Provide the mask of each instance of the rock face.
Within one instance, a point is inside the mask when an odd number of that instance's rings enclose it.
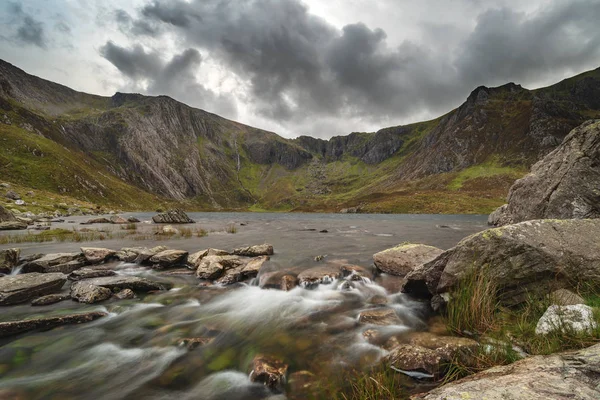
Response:
[[[86,281],[80,281],[72,284],[70,291],[71,297],[79,302],[84,303],[91,304],[95,303],[109,299],[112,295],[112,291],[108,288],[97,286]]]
[[[44,274],[38,273],[27,273],[19,275],[0,277],[0,305],[7,305],[25,302],[34,298],[55,292],[60,290],[68,278],[63,273],[48,273]]]
[[[474,273],[483,273],[499,287],[499,299],[502,304],[510,306],[523,302],[530,296],[544,297],[556,289],[567,288],[577,282],[595,285],[600,284],[600,243],[597,239],[600,235],[600,220],[534,220],[487,230],[470,236],[464,239],[455,247],[443,253],[436,259],[416,269],[407,276],[403,291],[419,296],[441,295],[449,292],[463,278]]]
[[[495,225],[504,225],[534,219],[571,219],[600,218],[600,163],[600,120],[586,122],[573,130],[564,140],[561,145],[533,166],[530,174],[519,180],[511,187],[508,197],[508,204],[494,212],[490,217],[489,222]]]
[[[75,324],[90,322],[94,320],[109,315],[104,312],[89,312],[87,313],[66,315],[53,317],[40,318],[16,321],[0,322],[0,337],[7,337],[16,335],[24,332],[41,329],[50,329],[57,326]]]
[[[165,213],[162,213],[152,217],[153,222],[156,223],[179,224],[195,223],[183,210],[177,209],[173,209],[175,210],[170,210]]]
[[[250,257],[265,256],[273,255],[274,251],[272,245],[268,244],[264,244],[260,245],[256,245],[248,247],[242,248],[238,248],[233,251],[233,255],[237,255]]]
[[[575,333],[590,332],[597,327],[594,318],[593,308],[583,304],[562,306],[554,305],[549,307],[540,319],[536,327],[535,333],[539,335],[544,335],[558,330],[567,333]]]
[[[10,274],[15,266],[19,263],[20,249],[16,248],[11,249],[0,250],[0,273],[5,274]]]
[[[433,400],[454,400],[475,399],[498,400],[516,399],[523,400],[552,399],[600,399],[600,388],[598,384],[598,372],[600,368],[600,344],[588,348],[574,352],[544,356],[530,357],[506,366],[495,367],[457,381],[446,384],[425,394],[413,396],[412,399]]]
[[[402,244],[397,246],[380,252],[373,255],[374,262],[377,268],[382,271],[389,274],[403,277],[419,265],[432,261],[444,251],[436,247],[420,244]]]

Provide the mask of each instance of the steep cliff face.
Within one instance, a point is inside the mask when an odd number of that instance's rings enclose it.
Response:
[[[21,150],[29,153],[31,144],[24,151],[19,134],[31,143],[42,141],[56,147],[52,158],[65,151],[78,155],[69,166],[79,173],[75,188],[58,183],[57,172],[46,177],[54,186],[47,189],[81,192],[93,197],[95,188],[107,196],[115,191],[114,182],[163,198],[191,202],[202,208],[318,209],[328,210],[361,204],[374,211],[412,211],[394,204],[426,204],[426,200],[413,197],[429,191],[439,199],[442,192],[467,203],[491,196],[490,204],[498,205],[517,171],[527,168],[554,149],[571,129],[587,119],[600,116],[600,68],[545,88],[531,91],[512,83],[496,88],[478,87],[462,106],[435,120],[403,126],[392,127],[369,133],[360,132],[325,140],[304,136],[291,140],[269,132],[234,122],[202,110],[191,108],[168,97],[118,93],[111,97],[88,95],[28,74],[0,60],[0,133],[12,138],[3,156],[7,163],[0,167],[8,177],[39,186],[39,181],[10,162]],[[423,207],[416,210],[435,212],[438,208]],[[369,208],[370,203],[386,205]]]

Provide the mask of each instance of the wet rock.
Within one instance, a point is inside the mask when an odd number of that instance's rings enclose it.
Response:
[[[552,304],[555,305],[563,306],[581,304],[585,304],[585,300],[580,296],[566,289],[559,289],[549,294],[548,297]]]
[[[259,280],[259,287],[266,289],[278,289],[288,291],[292,289],[297,286],[298,279],[296,275],[292,273],[285,271],[273,271],[266,273],[261,273]]]
[[[273,245],[264,243],[266,244],[252,246],[243,248],[238,248],[233,250],[233,254],[236,255],[251,257],[264,256],[274,255]]]
[[[115,257],[116,251],[104,248],[81,247],[80,249],[87,264],[96,264],[104,262],[111,258]]]
[[[424,394],[413,396],[412,399],[433,400],[452,400],[475,399],[497,400],[514,399],[564,399],[568,398],[585,399],[600,399],[600,388],[598,384],[598,371],[600,371],[600,344],[578,351],[546,356],[536,356],[527,358],[506,366],[498,366],[445,385]]]
[[[20,230],[27,229],[28,224],[17,220],[12,221],[0,222],[0,231],[5,230]]]
[[[244,262],[242,258],[238,256],[205,256],[200,262],[196,271],[196,276],[201,279],[213,280],[218,278],[223,275],[226,270],[235,268],[244,264]]]
[[[245,280],[251,278],[256,277],[260,269],[265,262],[269,260],[269,256],[263,256],[241,261],[244,263],[232,269],[226,269],[226,270],[223,276],[219,278],[216,282],[220,284],[228,285]]]
[[[107,277],[103,277],[84,280],[84,282],[94,285],[107,288],[115,291],[119,291],[125,289],[130,289],[136,292],[145,292],[165,289],[169,285],[148,280],[147,279],[133,276],[111,276]]]
[[[0,322],[0,337],[10,337],[25,332],[36,330],[47,330],[58,326],[85,323],[89,322],[108,315],[106,312],[88,312],[86,313],[74,314],[51,317],[37,318],[16,321]]]
[[[163,251],[168,250],[168,247],[164,246],[156,246],[156,247],[149,249],[145,248],[140,251],[136,257],[135,262],[139,264],[148,264],[151,257]]]
[[[402,322],[396,313],[392,308],[380,307],[361,311],[358,317],[358,321],[363,324],[384,325],[398,325],[402,324]]]
[[[176,343],[180,346],[185,347],[189,350],[192,350],[198,347],[203,346],[212,342],[215,339],[212,337],[199,337],[195,338],[184,338],[180,340]]]
[[[112,222],[108,219],[103,217],[98,217],[100,218],[93,218],[81,223],[82,225],[97,224],[109,224]]]
[[[19,262],[20,249],[16,248],[10,248],[12,249],[0,250],[0,273],[6,274],[10,274],[15,266],[17,266]]]
[[[300,285],[304,287],[310,287],[315,286],[319,284],[323,284],[330,283],[342,276],[339,266],[335,265],[324,265],[326,266],[321,266],[310,268],[298,274],[298,280]]]
[[[58,272],[69,273],[76,269],[78,264],[79,267],[83,266],[84,259],[81,253],[56,253],[45,255],[24,265],[22,271],[25,272]]]
[[[131,217],[131,216],[127,218],[127,222],[130,223],[139,223],[142,222],[138,219],[134,217]]]
[[[113,295],[120,300],[131,299],[135,298],[135,293],[130,289],[124,289]]]
[[[188,255],[188,251],[178,250],[164,250],[154,255],[149,259],[149,263],[153,264],[153,268],[158,268],[163,269],[168,268],[179,265],[184,265],[186,261]]]
[[[45,274],[37,273],[26,273],[12,276],[5,276],[0,278],[0,305],[6,305],[15,304],[28,301],[34,298],[59,291],[66,281],[67,277],[61,273],[49,273]]]
[[[115,276],[118,274],[114,270],[106,269],[100,269],[82,268],[72,272],[68,275],[68,279],[72,281],[77,281],[94,278],[111,276]]]
[[[50,294],[34,299],[31,303],[32,306],[41,306],[53,304],[66,300],[70,299],[71,297],[70,295],[66,294]]]
[[[600,285],[600,243],[597,239],[600,235],[600,220],[543,220],[529,221],[487,230],[470,236],[464,239],[455,247],[445,252],[431,262],[421,266],[406,276],[407,281],[402,290],[415,296],[423,296],[444,295],[449,292],[464,278],[474,273],[486,274],[487,278],[499,287],[498,297],[501,304],[507,306],[517,305],[532,297],[543,298],[553,291],[562,288],[567,288],[578,282],[594,285]]]
[[[436,247],[420,244],[402,244],[397,246],[380,252],[373,255],[375,266],[380,270],[389,274],[403,277],[420,265],[432,261],[444,251]]]
[[[593,308],[583,304],[577,304],[564,306],[552,305],[547,309],[538,322],[536,328],[535,333],[539,335],[545,335],[555,331],[560,331],[564,333],[575,333],[590,332],[597,327],[594,317],[594,313]]]
[[[126,219],[120,216],[111,216],[109,219],[110,223],[115,224],[127,224],[128,222]]]
[[[340,271],[343,277],[351,280],[355,280],[360,281],[366,279],[371,280],[373,279],[373,275],[371,271],[361,266],[353,265],[343,265],[340,267]]]
[[[148,250],[147,248],[137,247],[135,248],[123,248],[115,253],[115,257],[121,261],[126,262],[134,262],[140,253],[141,253]]]
[[[108,288],[97,286],[86,281],[79,281],[74,283],[73,283],[70,290],[71,298],[81,303],[93,304],[99,302],[109,299],[112,295],[112,291]]]
[[[183,210],[178,209],[174,209],[166,212],[167,213],[162,213],[152,217],[153,222],[156,223],[179,224],[195,223]]]
[[[263,355],[256,355],[252,362],[252,369],[249,376],[251,381],[261,383],[271,389],[275,389],[282,390],[285,384],[288,365],[276,358]]]
[[[375,295],[371,297],[366,301],[370,304],[377,305],[384,305],[388,303],[389,301],[387,297],[383,295]]]

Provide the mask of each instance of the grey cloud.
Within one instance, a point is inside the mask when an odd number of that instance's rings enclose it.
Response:
[[[14,38],[21,43],[34,45],[44,49],[47,48],[47,40],[43,23],[35,19],[24,10],[21,3],[9,3],[8,9],[18,27],[14,35]]]
[[[114,11],[114,16],[116,21],[121,32],[128,34],[139,35],[155,36],[160,33],[160,29],[154,24],[152,24],[147,21],[140,19],[133,19],[125,10],[119,9]]]
[[[166,94],[188,104],[223,114],[234,119],[236,115],[235,105],[230,98],[215,93],[198,82],[195,75],[201,64],[202,60],[200,53],[195,49],[189,48],[174,56],[167,62],[163,61],[157,52],[144,50],[142,46],[138,45],[128,48],[122,47],[110,41],[100,48],[100,54],[129,79],[131,86],[125,89],[142,90],[149,94],[158,95]]]

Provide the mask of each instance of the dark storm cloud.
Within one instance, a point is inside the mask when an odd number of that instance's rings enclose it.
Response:
[[[34,45],[44,49],[48,46],[43,23],[35,19],[23,10],[21,3],[9,3],[8,10],[14,19],[13,22],[18,26],[14,35],[14,38],[21,43]]]
[[[200,53],[195,49],[189,48],[174,56],[166,63],[156,51],[146,51],[142,46],[138,45],[128,48],[119,46],[110,41],[100,48],[100,54],[111,63],[124,75],[129,78],[132,86],[128,89],[138,90],[142,89],[149,94],[159,95],[166,94],[186,103],[198,107],[207,109],[230,116],[235,116],[236,111],[233,102],[229,98],[218,95],[197,82],[195,74],[200,67],[202,60]]]
[[[531,14],[520,14],[504,9],[492,9],[480,14],[473,31],[465,34],[459,52],[451,52],[438,44],[403,42],[398,46],[389,46],[385,31],[360,23],[350,24],[340,29],[313,15],[300,0],[174,0],[168,1],[156,0],[143,7],[135,18],[128,16],[123,18],[129,25],[145,23],[174,34],[188,46],[201,49],[249,84],[248,103],[256,112],[275,121],[299,122],[318,117],[352,118],[359,117],[372,121],[407,117],[416,113],[441,113],[459,104],[474,87],[483,84],[499,84],[511,80],[533,79],[552,67],[554,73],[576,69],[584,63],[600,61],[600,3],[596,1],[561,2]],[[436,33],[423,36],[435,39]],[[444,31],[445,27],[439,27],[437,34]],[[445,37],[438,37],[441,44]]]

